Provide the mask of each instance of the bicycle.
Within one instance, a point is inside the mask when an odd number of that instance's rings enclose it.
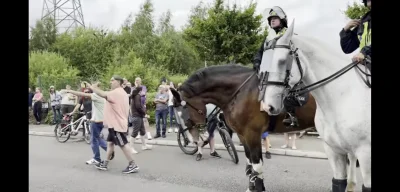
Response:
[[[229,129],[226,124],[224,118],[223,113],[219,113],[216,117],[218,121],[217,124],[216,129],[217,129],[228,152],[231,157],[232,161],[236,164],[238,164],[239,160],[235,146],[229,133]],[[193,155],[198,152],[198,148],[197,147],[194,143],[190,142],[189,136],[191,137],[190,133],[188,132],[189,128],[183,129],[182,126],[178,123],[179,130],[177,134],[177,138],[178,144],[180,148],[184,153],[189,155]],[[210,137],[204,138],[201,135],[200,138],[204,143],[202,147],[203,147],[208,144]],[[192,150],[188,149],[186,149],[186,147],[193,148]],[[192,144],[194,146],[189,146]],[[181,142],[183,141],[184,143]]]
[[[91,113],[89,112],[85,114],[84,112],[80,112],[77,114],[82,114],[84,115],[77,120],[75,122],[74,119],[73,115],[68,114],[64,116],[62,121],[56,125],[54,130],[57,141],[61,143],[64,143],[69,140],[70,136],[76,136],[79,132],[80,129],[83,129],[83,135],[85,140],[87,144],[90,144],[90,131],[91,133],[90,126],[90,120],[86,119],[86,114]],[[84,128],[80,128],[81,125]],[[64,140],[63,136],[65,136]]]

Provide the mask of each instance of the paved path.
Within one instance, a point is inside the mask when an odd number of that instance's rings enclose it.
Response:
[[[271,144],[272,146],[271,153],[276,154],[294,156],[308,157],[317,158],[326,158],[326,153],[325,155],[322,141],[315,136],[309,136],[305,135],[302,139],[297,139],[296,142],[297,150],[287,149],[283,149],[279,148],[284,144],[284,139],[283,134],[271,134],[270,137]],[[30,125],[29,128],[30,134],[40,135],[47,136],[53,136],[54,134],[53,132],[54,126],[46,125]],[[158,138],[148,142],[152,144],[164,145],[177,146],[176,133],[167,133],[167,138]],[[215,136],[216,140],[216,149],[224,149],[221,138],[217,132],[216,132]],[[236,145],[236,149],[239,151],[243,151],[243,147],[239,145],[239,140],[236,134],[233,135],[233,140]],[[155,132],[155,128],[151,127],[150,131],[153,135]],[[104,133],[107,133],[106,128]]]
[[[195,161],[195,156],[184,155],[179,149],[174,147],[154,146],[154,150],[142,152],[134,156],[136,161],[140,167],[140,173],[126,175],[120,172],[126,167],[127,163],[120,149],[116,148],[116,157],[110,164],[109,171],[103,172],[83,163],[91,157],[91,149],[85,142],[79,142],[59,143],[52,137],[29,136],[29,192],[83,192],[137,191],[154,192],[244,192],[249,182],[244,174],[244,153],[239,153],[240,162],[237,166],[231,162],[226,151],[219,151],[223,158],[217,159],[205,154],[203,160],[199,162]],[[268,192],[328,192],[331,185],[332,173],[328,161],[323,159],[313,159],[273,155],[271,159],[265,160],[264,167],[265,186]],[[360,173],[357,169],[357,176],[360,182]],[[361,191],[361,184],[357,188],[357,192]],[[102,158],[106,154],[102,150]]]

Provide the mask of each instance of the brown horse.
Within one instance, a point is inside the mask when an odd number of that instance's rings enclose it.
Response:
[[[263,162],[262,155],[261,136],[263,132],[267,131],[268,125],[269,118],[266,112],[260,112],[260,104],[258,100],[259,91],[258,87],[259,81],[253,70],[244,66],[232,64],[227,65],[213,66],[201,69],[197,71],[186,80],[181,86],[178,91],[171,89],[174,96],[175,113],[178,121],[180,121],[182,126],[191,128],[190,132],[195,143],[200,146],[198,129],[192,127],[205,126],[205,118],[206,104],[210,103],[214,104],[223,111],[227,124],[235,131],[244,147],[247,160],[245,172],[249,179],[249,187],[248,191],[257,192],[265,191],[262,174],[262,170]],[[288,128],[284,127],[282,122],[284,115],[279,115],[276,129],[268,131],[278,133],[303,130],[314,126],[314,117],[316,109],[316,104],[314,98],[310,97],[308,103],[296,111],[299,121],[300,127],[296,128]]]

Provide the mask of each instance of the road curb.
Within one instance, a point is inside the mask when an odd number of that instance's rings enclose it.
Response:
[[[299,157],[311,158],[322,159],[327,159],[327,158],[326,154],[322,152],[312,151],[296,150],[271,148],[270,151],[271,154]],[[178,146],[178,142],[177,141],[167,140],[158,140],[155,139],[151,140],[147,140],[147,143],[152,145],[171,146]],[[29,135],[42,136],[47,136],[54,137],[54,133],[52,132],[47,132],[29,131]],[[222,144],[216,144],[215,146],[216,150],[226,150],[225,146]],[[244,150],[243,146],[235,145],[236,150],[239,152],[244,152]],[[135,143],[139,143],[140,145],[141,141],[140,140],[136,140]],[[203,148],[209,148],[209,146],[208,145]],[[264,147],[262,151],[265,151]]]

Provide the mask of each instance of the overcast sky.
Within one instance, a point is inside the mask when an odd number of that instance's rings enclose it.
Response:
[[[339,32],[348,21],[342,13],[345,9],[348,3],[351,3],[355,0],[255,0],[258,1],[257,10],[260,14],[267,8],[274,6],[278,6],[282,7],[288,16],[290,24],[293,18],[296,18],[295,32],[301,35],[313,36],[333,45],[336,49],[340,49],[339,40]],[[101,26],[112,29],[118,29],[129,13],[137,13],[144,0],[81,0],[86,25],[95,26]],[[172,23],[177,29],[186,24],[190,10],[193,6],[197,5],[200,0],[152,0],[155,10],[155,17],[157,22],[160,15],[170,9],[173,15]],[[34,26],[35,21],[40,19],[44,0],[29,0],[29,25]],[[247,5],[250,0],[236,0],[237,3],[243,5]],[[202,0],[206,3],[212,3],[214,0]],[[231,4],[236,1],[230,0]],[[230,2],[225,0],[226,3]]]

